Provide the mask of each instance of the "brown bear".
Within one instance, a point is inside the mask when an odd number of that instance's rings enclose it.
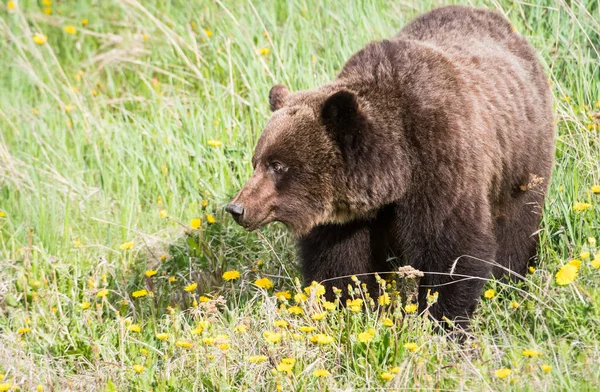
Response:
[[[413,20],[392,39],[372,42],[350,58],[334,81],[312,90],[291,93],[282,85],[273,86],[268,97],[273,113],[259,139],[252,162],[254,172],[249,181],[226,208],[239,224],[251,231],[274,220],[285,223],[296,236],[305,282],[317,281],[329,286],[346,287],[349,275],[361,275],[371,288],[376,287],[372,273],[393,270],[393,265],[406,264],[424,272],[419,289],[419,309],[425,309],[427,289],[439,292],[438,301],[428,311],[438,321],[445,317],[466,327],[486,281],[492,276],[523,276],[531,259],[535,256],[541,211],[553,163],[554,135],[551,94],[547,77],[534,50],[500,13],[461,6],[449,6],[431,11]]]

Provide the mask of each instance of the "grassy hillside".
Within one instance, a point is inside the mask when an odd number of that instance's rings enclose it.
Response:
[[[340,390],[350,387],[363,390],[599,390],[600,380],[600,188],[600,136],[600,6],[597,0],[465,2],[501,10],[540,52],[553,87],[558,135],[555,168],[542,224],[539,266],[519,286],[490,282],[473,323],[473,339],[466,345],[457,345],[432,331],[432,323],[416,315],[405,297],[398,294],[401,278],[392,276],[385,288],[391,303],[373,303],[356,288],[356,304],[340,311],[318,300],[319,286],[303,297],[292,239],[278,224],[247,234],[223,213],[223,206],[251,174],[252,149],[269,114],[267,98],[271,85],[284,82],[294,90],[313,87],[332,79],[347,58],[369,41],[391,36],[412,17],[446,2],[383,0],[284,0],[102,1],[3,1],[0,5],[0,368],[0,391],[10,390],[203,390]]]

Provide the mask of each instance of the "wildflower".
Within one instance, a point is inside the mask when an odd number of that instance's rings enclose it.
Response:
[[[600,194],[600,185],[594,185],[591,187],[591,191],[595,194]]]
[[[131,249],[134,245],[134,241],[131,241],[123,243],[120,245],[120,249],[124,250]]]
[[[268,331],[264,331],[266,332],[263,332],[263,337],[268,341],[272,343],[277,343],[281,340],[282,334],[278,332],[277,333]]]
[[[223,279],[229,281],[238,279],[240,276],[240,272],[236,270],[232,270],[230,271],[226,271],[222,276]]]
[[[155,335],[158,340],[165,341],[168,339],[169,335],[168,333],[158,333]]]
[[[208,38],[212,37],[213,34],[212,31],[205,29],[203,29],[203,31]]]
[[[310,339],[312,343],[317,343],[322,345],[326,345],[332,343],[334,340],[334,338],[328,335],[324,334],[316,334],[312,336],[311,335]]]
[[[168,217],[168,213],[165,209],[161,209],[159,212],[159,216],[164,219],[166,219]]]
[[[596,253],[595,259],[591,261],[592,266],[596,268],[600,268],[600,253],[598,253],[597,255]]]
[[[96,295],[98,297],[106,297],[108,295],[109,291],[107,289],[103,289],[99,291],[98,291]]]
[[[34,33],[33,40],[36,44],[41,45],[45,44],[47,42],[47,38],[45,35],[39,34],[35,34]]]
[[[308,333],[313,332],[317,328],[313,326],[301,326],[303,327],[299,327],[299,329],[301,332]]]
[[[157,274],[157,271],[155,270],[149,270],[145,271],[145,276],[150,277],[151,277]]]
[[[17,330],[17,332],[19,335],[23,335],[30,332],[31,331],[30,328],[26,327],[22,327]]]
[[[573,266],[578,270],[579,270],[582,262],[580,261],[582,260],[574,259],[567,264]]]
[[[219,349],[223,351],[225,351],[229,350],[230,346],[228,343],[222,343],[218,345]]]
[[[175,283],[177,281],[176,277],[172,276],[171,275],[168,279],[168,282],[171,283]]]
[[[209,224],[213,224],[216,223],[216,220],[213,215],[209,214],[206,217],[206,219]]]
[[[188,349],[194,346],[193,345],[193,344],[187,341],[181,340],[177,340],[175,344],[179,347]]]
[[[80,308],[83,310],[86,310],[91,306],[90,302],[85,301],[80,304]]]
[[[12,388],[12,384],[8,383],[0,383],[0,392],[4,392],[8,391]]]
[[[519,308],[520,304],[516,301],[512,301],[511,304],[511,306],[515,309]]]
[[[392,327],[394,325],[392,320],[389,318],[384,318],[382,321],[383,325],[387,327]]]
[[[238,333],[246,333],[248,327],[245,325],[239,325],[235,327],[235,332]]]
[[[51,15],[52,13],[52,9],[49,7],[47,7],[43,9],[43,12],[47,15]]]
[[[297,293],[294,297],[294,301],[297,303],[302,303],[306,301],[307,300],[307,296],[305,294],[301,293]]]
[[[534,268],[536,267],[530,266],[528,269],[531,274],[535,273],[536,269]]]
[[[404,344],[404,346],[403,347],[412,352],[414,352],[418,351],[418,345],[416,343],[411,342]]]
[[[542,354],[542,353],[538,351],[527,349],[522,352],[522,354],[523,356],[531,358],[539,356],[543,355]]]
[[[195,218],[190,221],[190,227],[193,229],[199,229],[201,225],[201,220],[199,218]]]
[[[207,143],[209,146],[216,147],[222,146],[222,142],[219,140],[208,140]]]
[[[418,305],[416,304],[407,304],[404,309],[408,313],[413,313],[418,309]]]
[[[128,327],[128,331],[137,333],[141,332],[141,327],[137,324],[132,324]]]
[[[41,392],[43,392],[44,388],[42,384],[38,384],[36,387],[36,391]]]
[[[81,25],[83,26],[87,26],[89,22],[87,18],[85,18],[81,20]]]
[[[370,330],[366,332],[362,332],[358,334],[358,340],[363,343],[367,343],[371,341],[374,337],[375,332],[373,331],[375,330]]]
[[[596,245],[596,239],[593,237],[588,237],[588,242],[591,247],[595,247]]]
[[[267,47],[263,48],[262,48],[257,51],[259,53],[257,54],[263,55],[265,56],[270,54],[270,49]]]
[[[184,287],[184,290],[188,292],[193,292],[197,287],[197,283],[193,283]]]
[[[593,206],[589,203],[577,202],[573,204],[573,210],[577,212],[581,212],[591,208]]]
[[[201,202],[201,206],[204,208],[206,208],[208,204],[208,201],[204,199]]]
[[[542,370],[546,373],[550,372],[552,370],[552,366],[551,366],[547,364],[543,364],[541,368],[542,368]]]
[[[590,257],[590,253],[587,251],[582,251],[580,254],[580,258],[586,260],[584,259],[588,259]]]
[[[286,300],[291,299],[291,293],[288,291],[279,291],[274,294],[276,298],[282,301]]]
[[[318,321],[322,320],[327,314],[327,311],[324,311],[324,312],[313,314],[311,317],[313,320]]]
[[[380,306],[389,305],[391,301],[388,293],[384,293],[378,298],[378,302]]]
[[[255,356],[251,356],[248,358],[248,362],[253,363],[258,363],[266,361],[269,358],[266,356],[262,355],[259,355]]]
[[[265,289],[269,289],[273,287],[273,285],[272,281],[268,278],[264,277],[266,278],[263,278],[255,280],[254,284],[259,287]]]
[[[2,211],[0,211],[0,219],[2,217],[6,217],[6,213]]]
[[[205,345],[214,345],[216,341],[216,339],[212,337],[206,337],[202,340]]]
[[[323,301],[322,304],[323,308],[327,310],[331,311],[335,310],[336,306],[337,305],[333,302],[327,301]]]
[[[64,31],[68,34],[72,35],[76,35],[77,34],[77,30],[74,26],[70,25],[68,25],[64,27]]]
[[[210,298],[205,296],[201,296],[200,295],[199,300],[201,303],[205,303],[210,301]]]
[[[488,299],[490,299],[494,298],[496,294],[495,291],[496,290],[491,289],[484,291],[484,297]]]
[[[400,372],[401,368],[397,366],[390,369],[390,373],[397,374]]]
[[[330,375],[330,373],[328,370],[324,369],[318,369],[314,371],[313,372],[313,376],[318,377],[326,377]]]
[[[326,292],[326,290],[324,286],[314,281],[313,281],[310,286],[305,288],[304,290],[307,295],[309,295],[314,291],[316,297],[320,297],[324,295]]]
[[[352,300],[347,300],[347,306],[351,311],[356,313],[361,312],[363,303],[363,300],[359,298]]]
[[[277,320],[273,322],[274,326],[281,328],[285,328],[289,326],[289,323],[287,321],[283,320]]]
[[[494,373],[496,376],[502,379],[510,375],[512,372],[511,370],[506,368],[501,368],[503,369],[496,370]]]
[[[147,290],[143,289],[140,290],[132,292],[132,296],[135,298],[139,298],[148,295],[148,294]]]
[[[380,374],[380,378],[381,378],[386,381],[388,381],[394,378],[394,375],[388,372],[384,372]]]
[[[569,284],[574,281],[578,273],[578,268],[571,264],[567,264],[563,266],[559,270],[555,275],[556,283],[559,285],[565,285]]]
[[[276,366],[276,368],[278,372],[282,372],[291,373],[292,369],[294,365],[293,364],[285,363],[282,362]]]
[[[146,368],[142,365],[138,364],[134,365],[133,366],[133,370],[137,373],[142,373],[145,369]]]

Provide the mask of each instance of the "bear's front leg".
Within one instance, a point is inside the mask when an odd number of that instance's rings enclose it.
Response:
[[[342,288],[342,300],[347,299],[347,286],[352,283],[350,276],[355,275],[359,278],[361,282],[366,284],[372,296],[376,297],[378,290],[374,276],[374,272],[386,271],[390,268],[386,265],[385,248],[385,238],[383,234],[383,230],[378,227],[378,222],[374,221],[356,221],[341,225],[333,224],[322,225],[314,228],[305,236],[299,239],[298,248],[305,284],[309,285],[313,280],[322,284],[326,287],[326,298],[332,301],[334,297],[332,287]]]

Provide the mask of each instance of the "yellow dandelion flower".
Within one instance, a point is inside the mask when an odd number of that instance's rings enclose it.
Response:
[[[303,327],[299,327],[299,329],[301,332],[308,333],[312,332],[316,330],[316,327],[312,326],[301,326]]]
[[[388,381],[394,378],[394,375],[392,373],[388,372],[384,372],[380,374],[380,378],[381,378],[386,381]]]
[[[591,261],[591,265],[596,268],[600,268],[600,253],[598,253],[597,255],[596,253],[595,259]]]
[[[257,355],[255,356],[251,356],[248,358],[248,362],[253,363],[258,363],[266,361],[268,358],[267,356],[261,355]]]
[[[89,24],[89,20],[86,18],[85,18],[81,20],[81,25],[83,26],[87,26]]]
[[[222,146],[222,142],[219,140],[207,140],[207,144],[212,147],[217,147]]]
[[[555,280],[558,285],[565,285],[569,284],[573,282],[577,276],[578,272],[578,268],[571,264],[563,265],[555,275]]]
[[[595,247],[596,245],[596,238],[592,237],[588,237],[587,242],[588,240],[588,242],[591,247]]]
[[[170,283],[174,283],[178,281],[177,280],[176,277],[172,276],[171,275],[168,279],[169,284]]]
[[[531,358],[539,356],[543,355],[542,354],[542,353],[538,351],[527,349],[522,352],[522,354],[523,356]]]
[[[311,316],[312,319],[316,321],[319,321],[326,317],[327,313],[327,311],[323,311],[325,312],[316,313]]]
[[[248,328],[246,325],[239,325],[235,327],[235,332],[238,333],[246,333]]]
[[[193,344],[187,341],[181,340],[177,340],[175,344],[179,347],[188,349],[194,346],[193,345]]]
[[[591,191],[595,194],[600,194],[600,185],[594,185],[591,187]]]
[[[330,375],[330,373],[328,370],[324,369],[315,369],[317,370],[313,371],[313,376],[318,377],[326,377]]]
[[[163,209],[162,208],[159,212],[159,216],[164,219],[166,219],[168,217],[168,213],[167,210]]]
[[[404,348],[412,352],[414,352],[418,351],[419,348],[417,344],[412,342],[411,342],[404,344]]]
[[[90,302],[85,301],[80,304],[80,308],[83,310],[87,310],[91,306]]]
[[[22,327],[17,330],[17,332],[19,335],[23,335],[30,332],[31,331],[30,328],[26,327]]]
[[[49,7],[47,7],[43,9],[43,12],[47,15],[51,15],[52,13],[52,9]]]
[[[292,370],[294,365],[293,364],[285,363],[282,362],[276,366],[277,371],[280,372],[291,373]]]
[[[512,372],[511,370],[506,368],[501,368],[503,369],[496,370],[494,373],[497,377],[502,379],[510,375]]]
[[[169,335],[168,333],[158,333],[155,335],[158,340],[165,341],[168,339]]]
[[[218,345],[218,347],[221,351],[225,351],[229,350],[230,346],[228,343],[222,343]]]
[[[7,11],[11,13],[15,11],[16,7],[16,5],[14,1],[8,1],[7,4]]]
[[[578,270],[579,270],[581,265],[582,261],[577,259],[574,259],[569,262],[568,261],[568,265],[572,265],[573,266]]]
[[[362,332],[358,334],[358,338],[359,342],[366,343],[370,342],[374,337],[374,332],[372,331],[368,331],[366,332]]]
[[[407,304],[404,308],[404,309],[406,312],[407,313],[413,313],[418,310],[418,305],[416,304]]]
[[[46,43],[47,42],[47,38],[45,35],[39,34],[34,34],[33,39],[34,43],[35,43],[38,45],[42,45]]]
[[[511,304],[511,306],[515,309],[519,308],[520,306],[520,304],[516,301],[512,301]]]
[[[265,56],[270,54],[270,49],[267,47],[263,47],[265,48],[261,48],[257,51],[258,53],[259,54]]]
[[[580,254],[580,258],[585,260],[589,258],[590,256],[590,252],[586,251],[582,251]]]
[[[211,31],[207,29],[203,29],[203,31],[208,38],[212,37],[213,35],[212,31]]]
[[[393,320],[392,320],[389,318],[384,318],[382,321],[383,325],[387,327],[392,327],[394,325]]]
[[[197,283],[193,283],[184,287],[184,290],[188,292],[192,292],[196,290],[197,286]]]
[[[543,364],[541,368],[542,368],[542,370],[546,373],[550,372],[552,370],[552,366],[547,364]]]
[[[5,217],[6,217],[6,213],[2,211],[0,211],[0,218]]]
[[[132,324],[126,329],[131,332],[137,333],[141,332],[141,328],[140,325],[136,324]]]
[[[279,291],[274,294],[274,296],[278,299],[282,301],[286,300],[291,299],[291,293],[288,291]]]
[[[278,332],[274,332],[267,331],[263,332],[263,337],[268,341],[272,343],[277,343],[281,340],[282,334]]]
[[[484,291],[484,296],[486,299],[490,299],[494,298],[496,294],[495,290],[491,289]]]
[[[211,299],[209,297],[205,296],[200,296],[199,299],[200,302],[203,303],[209,302]]]
[[[328,335],[324,334],[315,334],[310,337],[310,342],[315,343],[323,345],[331,344],[334,340],[334,338]]]
[[[321,303],[324,309],[331,311],[335,310],[336,306],[337,305],[333,302],[328,301],[324,301]]]
[[[266,278],[263,278],[255,280],[254,284],[259,287],[265,289],[269,289],[273,287],[273,285],[272,281],[268,278],[264,277]]]
[[[145,271],[145,276],[150,277],[151,277],[157,274],[157,271],[155,270],[149,270]]]
[[[144,372],[145,368],[143,365],[137,364],[135,365],[133,365],[133,369],[136,373],[140,373]]]
[[[204,208],[206,208],[208,204],[208,201],[204,199],[201,202],[201,206]]]
[[[273,323],[274,326],[281,328],[285,328],[289,326],[289,323],[287,321],[283,320],[275,320]]]
[[[201,225],[201,220],[199,218],[195,218],[190,221],[190,227],[193,229],[199,229]]]
[[[50,0],[42,0],[42,5],[47,6],[48,6],[48,7],[52,5],[52,1]]]
[[[384,293],[378,297],[378,302],[380,306],[389,305],[391,301],[390,297],[388,293]]]
[[[320,284],[315,281],[313,281],[309,287],[304,288],[305,294],[310,295],[313,291],[317,297],[323,296],[326,292],[326,290],[324,286]]]
[[[535,273],[536,269],[532,266],[531,265],[528,269],[531,274]]]
[[[0,392],[4,392],[8,391],[12,388],[12,384],[10,383],[0,383]]]
[[[98,297],[106,297],[108,295],[109,291],[107,289],[103,289],[99,291],[98,291],[96,295]]]
[[[72,35],[76,35],[77,34],[77,30],[74,26],[70,25],[68,25],[64,27],[64,31],[68,34]]]
[[[297,293],[294,297],[294,301],[297,303],[302,303],[306,301],[307,300],[307,296],[305,294],[301,293]]]
[[[42,384],[38,384],[36,387],[36,391],[41,392],[45,389],[44,388]]]
[[[395,367],[394,367],[390,369],[390,373],[397,374],[400,372],[401,368],[397,366]]]
[[[213,224],[216,223],[216,220],[213,215],[209,214],[206,217],[206,219],[209,224]]]
[[[143,289],[139,290],[132,292],[132,297],[137,298],[139,298],[147,296],[148,294],[147,290]]]
[[[240,276],[240,272],[236,270],[229,270],[231,271],[226,271],[222,276],[223,279],[229,281],[238,279]]]
[[[593,207],[592,206],[590,203],[579,202],[575,202],[573,206],[573,210],[577,212],[581,212],[589,209]]]
[[[204,328],[201,326],[197,326],[197,327],[191,330],[190,333],[193,335],[199,335],[203,332]]]
[[[125,250],[130,249],[135,245],[134,241],[131,241],[123,243],[120,245],[120,249]]]

